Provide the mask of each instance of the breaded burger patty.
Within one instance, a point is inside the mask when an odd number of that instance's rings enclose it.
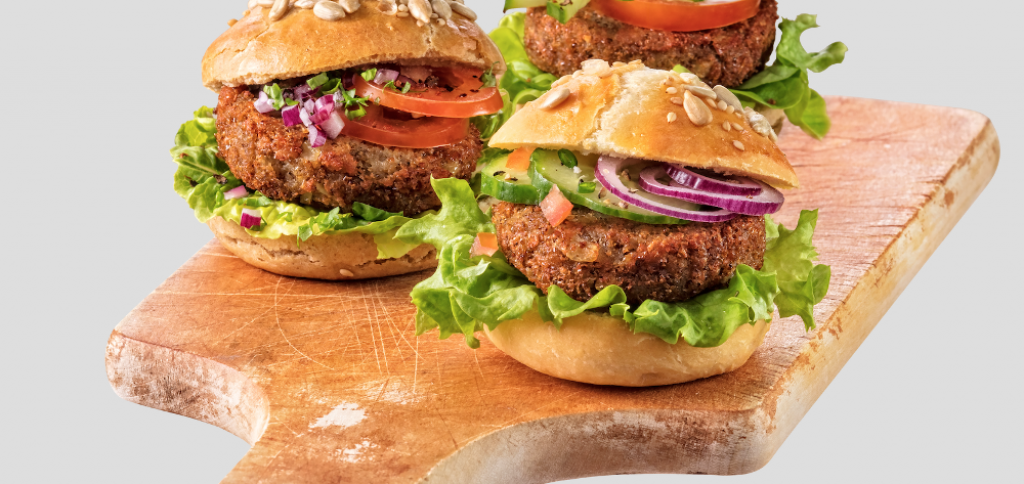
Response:
[[[220,154],[235,175],[251,189],[258,190],[271,199],[303,204],[326,210],[339,206],[344,213],[351,212],[352,203],[357,201],[377,208],[410,216],[442,206],[430,186],[430,177],[470,179],[483,148],[478,131],[472,127],[465,138],[456,143],[435,148],[417,149],[382,146],[341,135],[317,149],[309,148],[307,129],[300,125],[285,128],[281,118],[258,112],[254,107],[255,96],[244,86],[235,88],[225,87],[220,92],[217,113],[217,137]]]
[[[586,301],[607,286],[618,285],[626,292],[630,304],[638,304],[648,299],[664,302],[678,302],[690,299],[706,291],[726,287],[738,264],[745,264],[757,270],[762,268],[766,242],[764,217],[741,216],[724,223],[691,223],[684,225],[652,225],[604,215],[582,207],[574,207],[571,215],[556,227],[551,226],[538,206],[522,205],[501,202],[493,206],[492,217],[500,247],[512,265],[546,293],[551,285],[556,285],[577,301]]]
[[[761,0],[759,13],[748,20],[721,28],[694,32],[677,32],[653,30],[627,24],[601,14],[589,5],[581,10],[564,26],[546,13],[544,8],[531,8],[526,15],[525,46],[531,60],[542,70],[560,76],[571,74],[579,68],[584,60],[593,59],[627,62],[637,59],[643,60],[648,67],[667,70],[681,64],[709,84],[736,87],[763,69],[772,52],[776,34],[776,23],[778,19],[776,0]]]

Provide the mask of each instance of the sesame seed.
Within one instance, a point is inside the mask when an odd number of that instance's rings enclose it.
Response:
[[[739,124],[734,122],[730,124],[732,125],[732,127],[738,131],[742,131],[741,132],[745,129]]]
[[[732,114],[736,111],[735,110],[731,105],[726,108],[726,111],[728,114]]]
[[[683,103],[683,99],[679,97],[672,97],[671,99],[670,97],[670,102],[677,105],[682,105]]]
[[[676,94],[678,93],[678,89],[675,87],[669,87],[666,89],[666,93],[669,94]]]
[[[719,100],[717,106],[718,104],[718,109],[725,111],[730,106],[723,100]]]
[[[704,102],[712,109],[716,109],[717,108],[717,104],[712,100],[707,98],[703,98]]]
[[[670,124],[674,122],[678,119],[678,115],[674,112],[670,112],[667,116],[667,120]]]
[[[729,122],[724,122],[722,127],[727,132],[731,130],[731,126]]]
[[[742,142],[738,141],[739,140],[734,140],[733,143],[734,147],[735,147],[741,151],[745,151],[745,147]]]

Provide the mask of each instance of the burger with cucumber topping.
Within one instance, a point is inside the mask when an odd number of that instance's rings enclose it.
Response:
[[[433,185],[443,204],[439,212],[405,224],[396,237],[410,244],[425,243],[437,247],[438,271],[412,290],[418,334],[437,328],[442,338],[458,333],[474,348],[481,331],[501,350],[537,371],[560,378],[601,385],[644,386],[674,384],[724,373],[742,366],[762,342],[776,309],[781,317],[800,315],[808,330],[814,327],[813,306],[822,300],[829,286],[830,268],[812,263],[818,257],[811,243],[818,212],[805,210],[792,231],[771,220],[785,201],[780,190],[798,187],[798,180],[766,119],[755,111],[744,107],[726,88],[704,84],[695,75],[647,68],[638,61],[629,64],[590,60],[578,74],[557,79],[548,93],[520,108],[491,139],[473,187],[460,179],[433,180]]]
[[[401,8],[393,2],[368,0],[312,1],[252,1],[247,12],[210,46],[203,60],[203,84],[220,95],[216,109],[202,108],[178,132],[172,155],[179,166],[174,187],[226,248],[250,264],[283,275],[324,279],[352,279],[399,274],[436,266],[433,246],[401,242],[393,237],[400,226],[441,206],[430,185],[431,178],[470,178],[485,146],[470,118],[497,112],[504,106],[496,83],[506,68],[497,47],[475,23],[475,13],[457,1],[410,1]]]
[[[639,59],[652,68],[671,69],[694,73],[707,83],[731,88],[744,105],[759,109],[779,131],[785,118],[818,139],[827,134],[830,124],[823,98],[809,86],[808,71],[819,73],[844,60],[848,48],[841,42],[833,43],[820,52],[808,52],[801,44],[801,33],[817,26],[816,16],[803,14],[792,20],[783,19],[780,24],[775,0],[507,0],[504,8],[530,7],[527,12],[517,14],[492,34],[508,60],[512,70],[504,82],[510,86],[522,82],[537,85],[530,67],[557,76],[568,75],[580,69],[584,61],[595,58],[626,62]],[[777,35],[776,23],[781,35],[774,62],[769,65]]]

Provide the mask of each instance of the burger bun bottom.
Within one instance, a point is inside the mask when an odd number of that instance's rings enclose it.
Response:
[[[633,334],[622,319],[605,314],[585,313],[565,320],[560,330],[549,322],[544,322],[535,310],[516,320],[503,322],[493,330],[485,329],[485,333],[491,342],[508,355],[536,371],[562,379],[591,384],[631,387],[643,387],[676,384],[708,377],[736,370],[744,364],[763,341],[770,325],[761,319],[753,325],[745,324],[738,328],[725,344],[712,348],[695,348],[681,340],[675,345],[669,344],[655,336],[643,333]]]
[[[399,259],[377,259],[377,247],[372,235],[360,233],[349,233],[314,236],[298,245],[295,238],[287,237],[272,239],[253,237],[237,224],[217,216],[206,222],[216,237],[226,249],[247,263],[270,272],[287,276],[327,280],[365,279],[404,274],[436,267],[436,252],[431,245],[420,245]]]

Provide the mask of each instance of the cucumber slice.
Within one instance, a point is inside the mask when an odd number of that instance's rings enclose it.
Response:
[[[562,194],[572,203],[608,215],[649,224],[687,224],[687,221],[654,213],[631,205],[614,195],[598,183],[594,191],[586,193],[586,187],[581,192],[579,184],[593,182],[597,156],[585,156],[577,154],[579,173],[572,169],[563,165],[556,151],[538,149],[532,154],[530,168],[528,173],[543,200],[553,186],[557,185]],[[647,165],[642,163],[630,168],[632,180],[639,180],[639,171]],[[637,182],[626,182],[632,186],[639,189]],[[693,205],[692,210],[699,210],[700,205]]]
[[[504,10],[508,11],[507,10],[515,8],[523,8],[538,7],[545,6],[548,2],[548,0],[505,0]]]
[[[560,1],[547,1],[547,14],[563,24],[567,23],[577,12],[588,4],[590,0],[571,0],[566,5],[564,0]]]
[[[538,205],[542,199],[538,190],[533,186],[532,181],[528,174],[528,170],[512,170],[507,167],[509,152],[499,152],[480,161],[477,168],[480,182],[480,193],[491,196],[499,200],[519,204]]]

